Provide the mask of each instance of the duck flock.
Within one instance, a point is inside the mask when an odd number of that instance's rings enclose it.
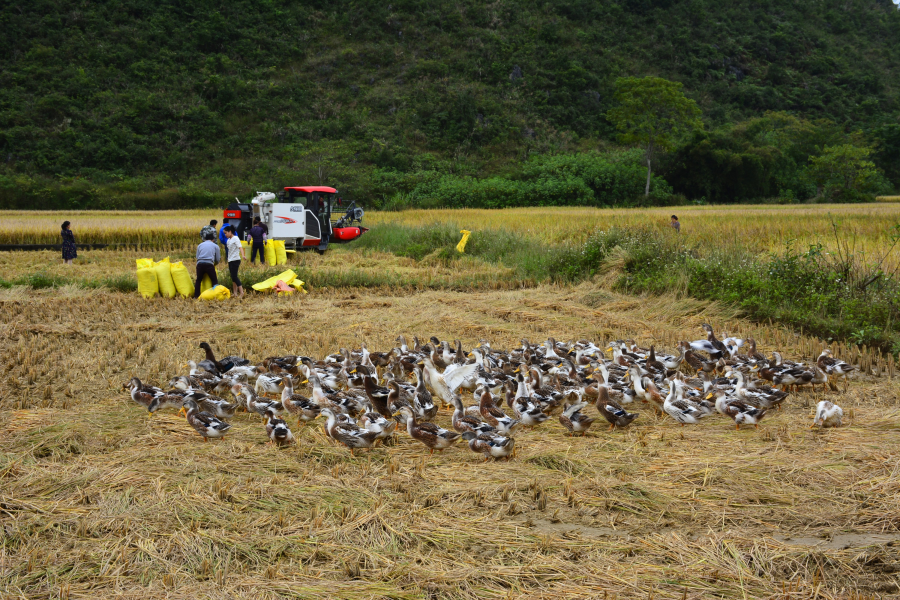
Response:
[[[562,344],[551,338],[537,346],[523,339],[520,349],[497,351],[485,339],[467,353],[459,341],[447,342],[433,337],[424,345],[415,336],[411,346],[402,334],[390,352],[370,352],[364,343],[359,350],[344,349],[321,360],[295,355],[271,356],[254,365],[249,359],[231,355],[217,361],[209,343],[200,343],[206,358],[188,363],[190,374],[173,377],[167,391],[132,378],[126,385],[133,400],[153,414],[162,409],[182,410],[188,423],[205,439],[225,436],[238,409],[262,416],[269,441],[280,446],[296,441],[286,419],[295,416],[299,428],[322,416],[327,437],[354,450],[395,441],[397,424],[405,424],[408,435],[433,451],[445,449],[464,439],[471,450],[489,459],[508,458],[514,453],[516,433],[537,427],[555,415],[570,435],[585,434],[596,419],[585,411],[592,404],[611,429],[628,427],[640,415],[631,408],[639,401],[683,426],[697,424],[710,415],[721,414],[731,418],[737,427],[758,424],[770,410],[779,408],[793,390],[820,385],[836,389],[834,378],[846,378],[855,368],[823,351],[814,364],[785,361],[777,351],[768,359],[757,351],[755,339],[719,338],[705,323],[706,339],[679,343],[674,356],[657,352],[655,346],[640,348],[631,339],[598,346],[588,340]],[[824,400],[818,403],[813,426],[832,427],[841,426],[842,408]],[[441,407],[452,411],[450,430],[433,422]],[[309,389],[308,396],[296,392],[299,385]]]

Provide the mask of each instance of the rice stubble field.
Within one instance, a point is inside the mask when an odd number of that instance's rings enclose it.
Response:
[[[268,445],[261,419],[239,412],[226,439],[206,443],[173,411],[149,417],[121,388],[131,375],[162,386],[190,359],[203,358],[198,342],[209,341],[218,353],[260,358],[286,352],[320,357],[341,347],[389,350],[399,333],[462,340],[466,349],[486,338],[497,348],[515,347],[521,338],[606,341],[626,338],[671,349],[678,339],[699,339],[703,321],[733,335],[756,337],[764,352],[780,349],[788,358],[814,360],[823,343],[774,326],[751,324],[719,304],[669,296],[634,298],[586,282],[579,285],[462,291],[405,288],[312,290],[311,295],[203,304],[72,286],[52,290],[0,289],[0,352],[6,371],[0,379],[0,592],[3,598],[336,598],[813,598],[883,597],[900,591],[900,466],[900,396],[891,368],[869,365],[843,392],[800,392],[755,428],[735,430],[732,422],[716,415],[695,426],[680,427],[638,402],[639,419],[626,430],[607,432],[599,420],[586,437],[568,437],[555,417],[535,430],[518,433],[514,460],[486,463],[462,444],[433,456],[402,432],[397,444],[356,454],[327,442],[318,427],[293,428],[299,443],[283,450]],[[815,403],[824,396],[845,408],[845,427],[831,430],[810,429]],[[448,426],[450,416],[443,411],[436,421]]]

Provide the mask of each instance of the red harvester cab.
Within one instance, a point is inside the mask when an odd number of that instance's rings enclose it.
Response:
[[[336,189],[325,186],[305,186],[301,187],[286,187],[281,193],[260,192],[248,203],[235,202],[226,208],[223,215],[226,222],[235,226],[238,236],[245,240],[255,217],[260,217],[269,229],[269,238],[283,240],[287,248],[298,249],[314,249],[323,254],[329,243],[347,243],[356,239],[369,230],[361,225],[364,211],[353,202],[345,207]]]

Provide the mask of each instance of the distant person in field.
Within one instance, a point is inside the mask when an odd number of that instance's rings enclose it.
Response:
[[[61,226],[62,248],[62,257],[65,264],[73,264],[73,260],[77,257],[77,247],[75,241],[73,232],[71,230],[69,221],[64,221]]]
[[[251,238],[251,256],[250,260],[251,264],[255,264],[255,259],[258,253],[261,264],[265,261],[265,257],[263,247],[264,242],[268,232],[267,228],[261,221],[259,217],[256,217],[252,228],[250,229],[249,234]]]
[[[215,237],[216,231],[217,220],[210,220],[209,225],[202,227],[200,234],[201,240],[204,241],[207,239],[207,235],[211,234]]]
[[[676,215],[672,215],[671,217],[671,221],[670,226],[677,232],[675,233],[680,233],[680,222],[677,216]]]
[[[232,226],[229,225],[224,228],[224,233],[227,239],[226,244],[226,253],[230,275],[233,283],[233,295],[242,299],[244,296],[244,290],[238,275],[241,260],[245,258],[245,252],[243,247]]]
[[[215,287],[218,283],[215,265],[219,263],[221,256],[219,246],[215,242],[215,230],[207,235],[206,239],[198,245],[196,255],[196,278],[194,299],[198,298],[201,293],[201,285],[204,274],[209,276],[212,286]]]

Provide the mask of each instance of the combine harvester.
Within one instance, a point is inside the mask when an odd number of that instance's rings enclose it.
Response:
[[[306,186],[302,187],[287,187],[277,194],[270,192],[260,192],[248,203],[234,202],[224,210],[224,221],[234,226],[239,239],[246,239],[255,217],[259,217],[268,227],[269,239],[284,240],[286,249],[303,250],[314,250],[323,255],[330,243],[348,243],[358,238],[369,229],[361,226],[364,211],[353,202],[346,208],[342,208],[342,199],[338,197],[336,189],[324,186]]]

